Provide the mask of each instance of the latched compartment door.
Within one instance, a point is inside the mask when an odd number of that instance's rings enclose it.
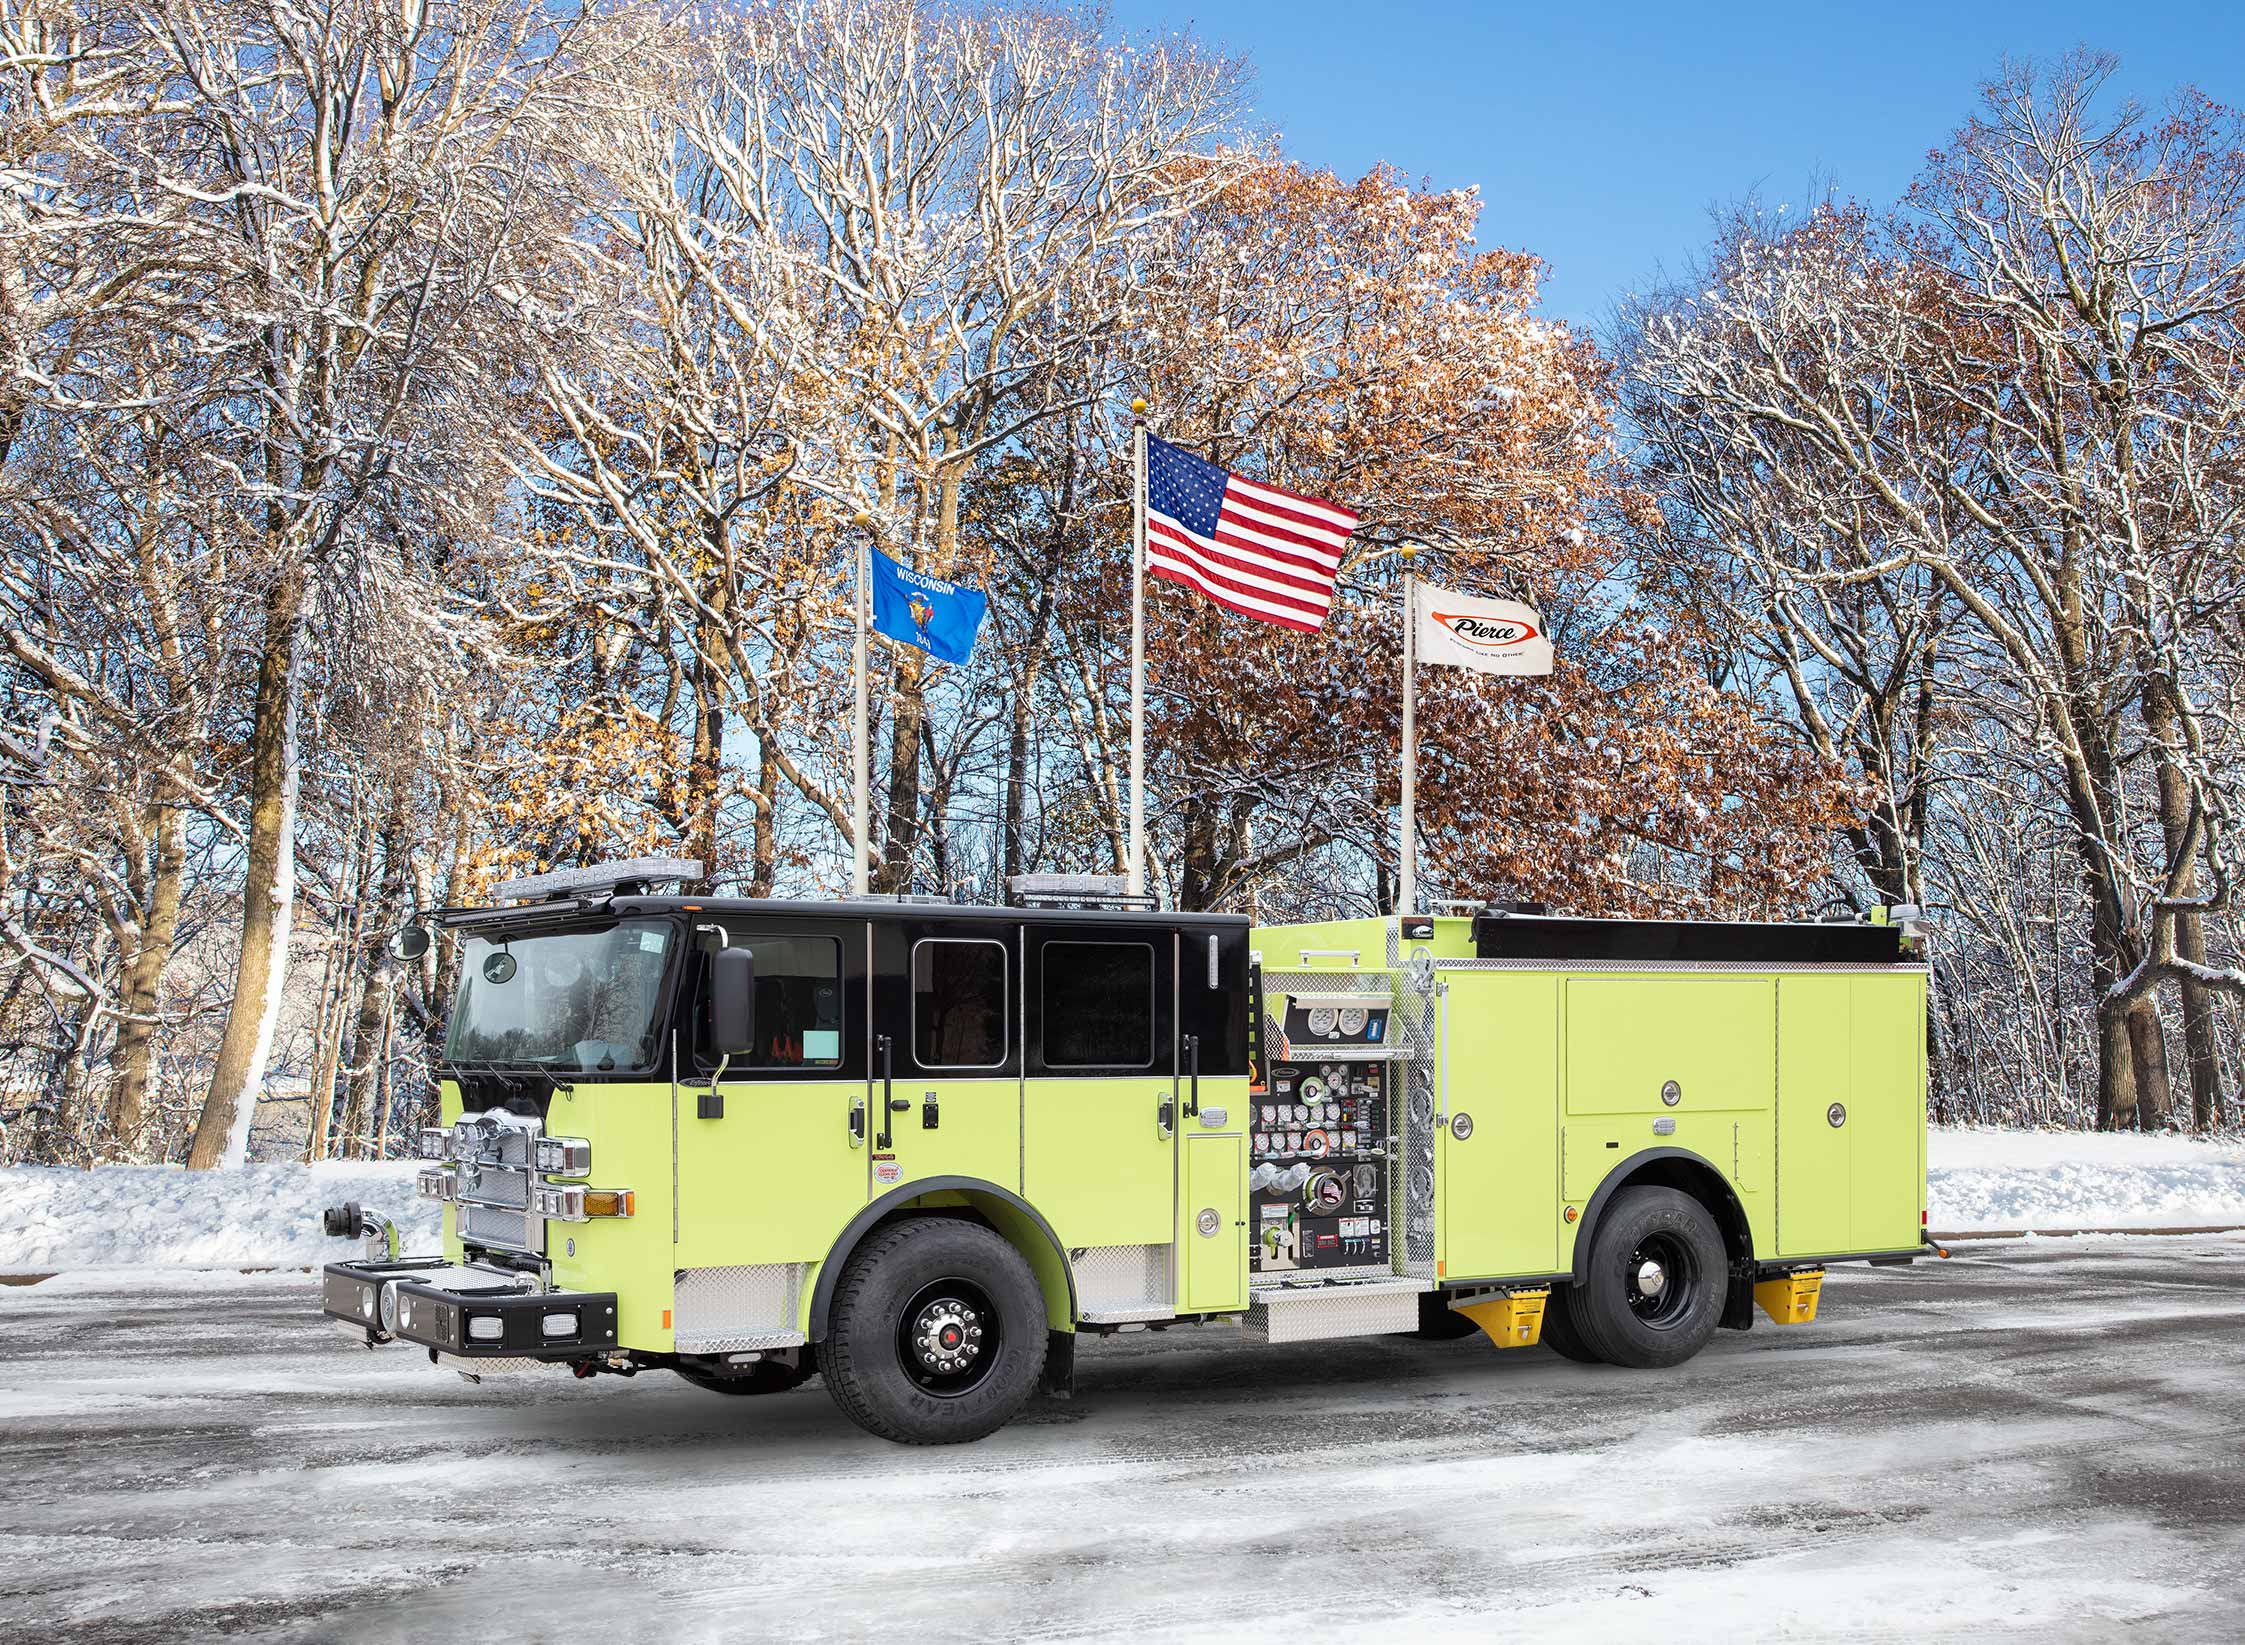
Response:
[[[1236,1134],[1203,1134],[1186,1136],[1179,1234],[1183,1252],[1183,1293],[1177,1305],[1180,1313],[1229,1312],[1246,1307],[1247,1259],[1244,1172],[1244,1138]]]
[[[1925,994],[1923,977],[1912,972],[1859,974],[1850,979],[1852,1007],[1851,1100],[1845,1128],[1852,1136],[1849,1161],[1850,1250],[1863,1251],[1906,1249],[1919,1243],[1923,1190]]]
[[[1438,1023],[1440,1039],[1437,1090],[1443,1113],[1437,1188],[1443,1276],[1452,1280],[1552,1273],[1558,1264],[1558,978],[1550,974],[1496,971],[1450,973]]]
[[[1778,979],[1779,1007],[1778,1251],[1781,1255],[1839,1253],[1853,1248],[1851,1196],[1852,1015],[1853,977],[1842,975],[1788,975]]]

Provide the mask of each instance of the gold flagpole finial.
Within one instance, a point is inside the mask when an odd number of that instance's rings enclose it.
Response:
[[[1135,417],[1143,417],[1148,409],[1148,402],[1142,398],[1135,398],[1131,403],[1131,411]]]
[[[1420,545],[1414,542],[1406,541],[1399,546],[1398,552],[1400,556],[1407,564],[1414,560],[1420,549]]]

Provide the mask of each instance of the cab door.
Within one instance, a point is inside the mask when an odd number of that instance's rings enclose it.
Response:
[[[1021,1184],[1020,928],[1009,920],[883,919],[874,928],[872,998],[874,1019],[871,1192],[875,1199],[911,1182],[938,1177],[973,1177],[1019,1192]]]
[[[1148,1317],[1172,1308],[1177,1294],[1175,1251],[1179,1133],[1184,1123],[1178,1079],[1175,933],[1128,922],[1081,919],[1028,924],[1024,929],[1027,1075],[1024,1102],[1024,1193],[1077,1258],[1078,1301],[1087,1313]]]
[[[676,1266],[681,1269],[817,1262],[865,1201],[868,1173],[865,1134],[869,1091],[868,922],[712,912],[696,917],[679,1026],[679,1083],[674,1092],[678,1209]],[[722,946],[748,947],[754,956],[756,1046],[752,1052],[720,1063],[707,1046],[707,969],[709,955]]]

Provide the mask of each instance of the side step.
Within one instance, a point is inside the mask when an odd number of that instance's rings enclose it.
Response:
[[[1248,1335],[1271,1344],[1415,1331],[1419,1325],[1418,1297],[1436,1288],[1432,1280],[1386,1278],[1378,1279],[1269,1285],[1250,1289],[1251,1304],[1242,1326]]]

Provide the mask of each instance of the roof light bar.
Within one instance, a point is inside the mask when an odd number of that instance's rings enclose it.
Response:
[[[642,857],[515,878],[500,882],[493,890],[496,900],[530,900],[574,892],[613,891],[623,885],[696,880],[703,878],[703,865],[699,860],[662,857]]]

